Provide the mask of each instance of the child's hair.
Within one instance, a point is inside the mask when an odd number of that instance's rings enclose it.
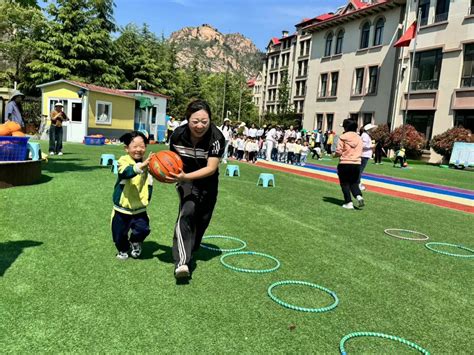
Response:
[[[119,138],[120,142],[124,143],[127,147],[136,137],[141,137],[146,145],[150,142],[149,141],[147,137],[141,132],[137,131],[132,131],[132,132],[124,134]]]

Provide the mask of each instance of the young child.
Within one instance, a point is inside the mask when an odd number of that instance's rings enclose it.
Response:
[[[146,212],[146,208],[151,198],[153,180],[148,170],[149,157],[144,160],[148,138],[141,132],[134,131],[121,136],[120,141],[124,144],[124,148],[127,154],[119,158],[118,163],[118,178],[114,187],[113,200],[114,205],[111,224],[113,240],[117,249],[118,253],[116,257],[121,260],[125,260],[129,257],[128,252],[131,247],[130,255],[136,259],[140,256],[142,249],[142,243],[146,237],[150,234],[149,219]],[[132,231],[129,240],[129,231]]]
[[[304,166],[307,160],[307,157],[310,151],[309,143],[306,140],[303,145],[301,151],[300,165],[303,166]]]
[[[254,163],[257,161],[258,147],[258,143],[257,143],[255,138],[250,138],[251,142],[249,144],[249,156],[248,160],[250,163]]]
[[[283,138],[280,138],[277,148],[278,150],[278,161],[284,163],[286,162],[286,149],[284,141],[283,143]]]
[[[245,142],[243,135],[239,135],[239,136],[237,140],[237,160],[241,160],[244,158],[244,154]]]
[[[287,143],[286,144],[287,158],[287,162],[290,164],[294,164],[295,158],[295,147],[294,138],[289,138]]]
[[[400,168],[402,168],[406,166],[406,157],[405,148],[402,148],[396,152],[396,158],[394,162],[393,167],[395,167],[398,161],[399,163],[400,161]]]
[[[300,165],[301,155],[301,151],[303,146],[302,145],[302,141],[301,139],[297,139],[296,143],[294,147],[295,157],[295,163],[296,165]]]

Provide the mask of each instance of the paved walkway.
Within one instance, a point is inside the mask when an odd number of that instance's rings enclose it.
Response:
[[[474,191],[405,179],[392,177],[376,174],[364,173],[362,181],[369,191],[425,203],[470,213],[474,213]],[[339,184],[337,175],[337,171],[335,167],[309,163],[303,167],[280,163],[260,160],[255,164],[267,168],[322,180]]]

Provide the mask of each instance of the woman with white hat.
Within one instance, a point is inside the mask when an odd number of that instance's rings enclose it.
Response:
[[[5,113],[5,121],[12,121],[18,123],[24,129],[24,122],[22,116],[22,110],[21,103],[26,95],[17,90],[15,90],[12,94],[9,102],[7,103]]]

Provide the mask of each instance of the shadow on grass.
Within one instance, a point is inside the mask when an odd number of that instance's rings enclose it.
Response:
[[[184,285],[189,284],[189,282],[192,278],[192,274],[197,267],[197,261],[208,261],[222,254],[223,253],[219,251],[215,251],[203,248],[199,248],[193,255],[189,265],[191,276],[188,278],[177,279],[176,282],[177,285]],[[145,245],[150,243],[149,249],[154,251],[159,250],[164,251],[161,253],[156,255],[152,255],[152,257],[156,256],[161,262],[173,264],[174,262],[172,251],[172,247],[164,245],[159,244],[154,242],[145,242],[143,245],[143,252],[145,252]],[[218,246],[211,244],[206,243],[209,247],[218,248]]]
[[[38,246],[44,243],[35,241],[28,240],[24,240],[20,241],[11,241],[0,243],[0,278],[4,275],[6,271],[15,261],[21,254],[25,248]]]
[[[331,197],[329,197],[325,196],[324,198],[323,196],[323,201],[329,203],[330,203],[341,206],[341,205],[345,203],[344,200]]]
[[[112,167],[102,167],[98,164],[95,166],[91,166],[83,165],[75,163],[85,159],[55,159],[50,161],[46,164],[42,164],[42,170],[52,173],[56,173],[69,172],[73,171],[75,172],[80,171],[84,172],[86,171],[90,171],[104,168],[110,170]]]

